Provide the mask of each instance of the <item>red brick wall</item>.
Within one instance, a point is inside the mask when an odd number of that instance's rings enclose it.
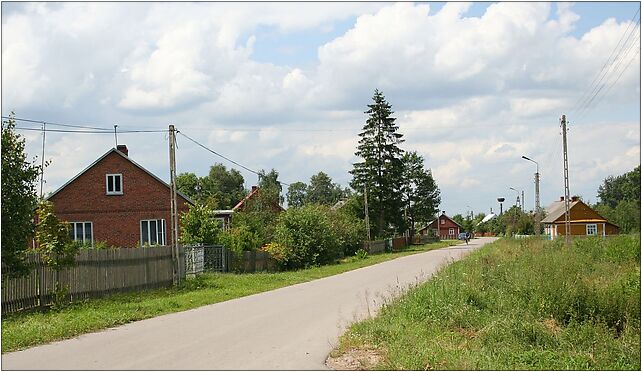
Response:
[[[57,215],[62,220],[72,222],[80,222],[89,221],[93,223],[94,242],[103,241],[110,245],[121,247],[134,247],[140,245],[140,221],[144,219],[166,219],[167,233],[166,241],[169,245],[171,237],[170,214],[170,189],[117,153],[112,152],[51,198]],[[123,195],[106,195],[106,174],[122,174]],[[188,211],[188,203],[179,194],[178,201],[178,208],[180,212]]]

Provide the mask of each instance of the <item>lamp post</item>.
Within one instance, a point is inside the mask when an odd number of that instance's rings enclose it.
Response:
[[[520,197],[520,192],[514,188],[512,187],[510,187],[508,188],[516,192],[517,194],[516,202],[516,206],[518,206],[518,208],[521,208]]]
[[[523,159],[530,161],[536,164],[535,183],[535,213],[536,231],[536,235],[540,235],[540,218],[539,211],[540,207],[539,182],[539,173],[538,162],[535,161],[525,156],[522,156]]]
[[[471,206],[467,205],[467,208],[469,208],[470,212],[471,221],[473,218],[473,211]]]

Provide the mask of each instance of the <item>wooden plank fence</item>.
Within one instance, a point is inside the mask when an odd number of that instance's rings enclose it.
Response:
[[[2,278],[1,299],[1,314],[46,306],[53,304],[55,288],[55,279],[58,274],[61,286],[68,288],[66,300],[73,302],[91,298],[101,297],[111,293],[132,291],[171,286],[173,281],[173,270],[171,246],[161,247],[108,249],[102,250],[83,250],[76,256],[76,265],[56,273],[41,262],[39,254],[29,253],[27,260],[31,267],[29,274],[20,278]],[[184,249],[180,249],[180,271],[183,278],[185,273]]]

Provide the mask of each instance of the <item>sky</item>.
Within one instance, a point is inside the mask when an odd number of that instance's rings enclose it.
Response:
[[[276,3],[78,2],[56,3],[2,2],[2,115],[45,122],[133,130],[165,130],[171,123],[182,133],[252,170],[276,168],[283,183],[306,182],[321,170],[342,186],[348,186],[360,130],[375,89],[381,90],[393,108],[405,151],[418,151],[441,190],[441,209],[449,215],[498,211],[497,197],[506,197],[505,204],[514,205],[517,193],[509,189],[524,190],[526,209],[533,209],[535,164],[520,158],[524,155],[539,163],[541,203],[544,207],[564,195],[561,114],[568,116],[568,153],[570,192],[594,204],[598,188],[607,176],[623,174],[640,164],[640,53],[639,2],[546,3],[542,2],[438,2]],[[44,192],[56,190],[115,145],[114,134],[46,133]],[[117,142],[128,145],[129,157],[164,180],[169,180],[168,133],[119,133]],[[206,175],[211,165],[218,162],[242,172],[248,189],[257,183],[257,176],[199,147],[179,134],[177,141],[177,171]],[[22,130],[29,159],[40,161],[43,140],[41,132]],[[38,123],[18,122],[20,127],[39,128]],[[49,123],[48,128],[67,129]]]

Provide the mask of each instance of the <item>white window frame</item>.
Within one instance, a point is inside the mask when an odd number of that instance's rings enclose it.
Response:
[[[94,245],[94,243],[93,222],[89,221],[72,221],[74,222],[69,222],[70,226],[70,231],[72,234],[72,240],[75,241],[79,241],[84,244],[89,243],[91,243],[91,247],[95,246]],[[76,239],[77,233],[76,235],[77,229],[77,224],[81,224],[83,228],[82,241]],[[89,242],[86,238],[86,234],[84,230],[85,226],[88,223],[90,226],[90,240]]]
[[[454,236],[455,234],[455,228],[449,228],[449,236]]]
[[[123,195],[123,178],[122,174],[106,174],[106,194],[109,195]],[[118,179],[120,181],[119,184],[120,191],[115,191],[115,187],[114,186],[114,190],[110,191],[109,188],[109,182],[110,177],[114,178],[113,186],[117,185],[115,181]]]
[[[221,229],[225,229],[226,228],[225,219],[224,217],[215,217],[214,220],[218,221],[220,223],[220,227]]]
[[[597,224],[586,224],[586,235],[589,236],[597,236],[598,231],[597,226]],[[594,228],[594,232],[592,233],[589,232],[589,227],[590,227]]]
[[[166,238],[167,232],[166,227],[166,223],[165,219],[149,219],[145,220],[141,220],[139,225],[140,233],[140,245],[144,246],[146,243],[143,238],[143,223],[147,223],[147,244],[151,245],[166,245]],[[150,223],[153,222],[156,224],[156,244],[151,244],[151,234]],[[159,229],[159,221],[160,225],[161,229]]]
[[[442,225],[446,224],[445,223],[445,219],[442,219],[440,220]]]

